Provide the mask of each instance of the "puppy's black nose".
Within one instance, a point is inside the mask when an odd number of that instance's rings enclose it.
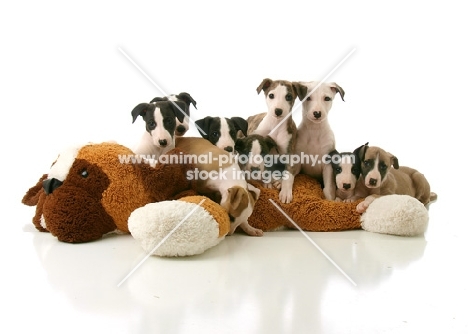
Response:
[[[159,144],[162,146],[167,146],[167,140],[165,139],[161,139],[163,140],[159,140]]]
[[[276,108],[275,111],[275,115],[277,116],[281,116],[283,112],[283,110],[279,108]]]
[[[228,152],[233,152],[233,147],[231,146],[226,146],[225,148],[224,146],[224,150]]]
[[[186,131],[186,130],[185,126],[181,125],[179,125],[179,127],[178,125],[176,129],[177,133],[179,133],[181,135],[185,133]]]
[[[49,179],[47,179],[43,181],[43,188],[46,194],[48,195],[61,185],[63,184],[63,182],[57,179],[53,178]]]
[[[375,186],[377,183],[377,179],[372,178],[369,180],[369,184],[373,186]]]
[[[319,111],[314,111],[313,114],[316,119],[319,119],[321,116],[321,112]]]
[[[347,183],[344,183],[343,186],[343,188],[347,190],[351,188],[351,184]]]

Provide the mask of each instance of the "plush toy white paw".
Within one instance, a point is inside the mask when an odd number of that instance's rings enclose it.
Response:
[[[426,231],[429,219],[428,211],[424,205],[413,197],[405,195],[387,195],[375,199],[361,216],[361,226],[365,231],[403,236],[414,236],[422,234]]]
[[[180,256],[188,256],[200,254],[222,241],[229,231],[230,225],[228,214],[217,204],[204,196],[189,196],[178,200],[150,203],[133,211],[128,220],[128,228],[133,237],[138,240],[145,251],[153,255],[169,257]]]

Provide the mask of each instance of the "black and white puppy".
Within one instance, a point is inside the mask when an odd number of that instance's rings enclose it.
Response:
[[[360,151],[363,147],[369,145],[367,143],[352,151],[354,152],[339,152],[336,150],[330,151],[329,156],[333,171],[333,175],[335,179],[336,187],[335,200],[338,201],[351,202],[361,198],[355,191],[358,180],[361,174],[361,163],[359,155]]]
[[[134,151],[136,154],[145,155],[149,159],[157,161],[160,156],[175,147],[174,137],[176,128],[176,121],[182,122],[185,116],[180,109],[184,110],[186,106],[185,102],[179,101],[161,101],[150,103],[140,103],[133,109],[131,113],[134,123],[138,116],[142,117],[146,124],[146,130],[143,135],[138,146]]]
[[[279,161],[278,147],[277,144],[273,138],[269,136],[264,136],[257,134],[251,134],[245,137],[237,139],[235,145],[235,150],[238,154],[237,160],[240,167],[243,171],[247,180],[252,180],[261,181],[264,187],[269,188],[275,187],[280,189],[282,176],[285,170],[285,165]]]
[[[182,92],[178,94],[172,94],[168,96],[164,97],[155,97],[150,103],[162,101],[174,101],[184,102],[186,107],[182,108],[185,114],[183,119],[181,122],[177,117],[176,121],[175,136],[182,136],[188,131],[189,127],[190,105],[191,103],[196,109],[196,101],[192,98],[190,94],[185,92]]]
[[[203,138],[208,140],[213,144],[227,152],[234,153],[234,149],[235,143],[238,137],[238,132],[241,131],[244,136],[246,136],[248,124],[246,120],[240,117],[234,117],[230,118],[222,117],[214,117],[209,116],[195,121],[199,132]]]

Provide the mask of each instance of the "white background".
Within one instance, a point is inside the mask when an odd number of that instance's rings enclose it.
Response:
[[[338,150],[351,150],[368,141],[389,151],[398,157],[401,165],[409,165],[422,171],[438,193],[445,190],[456,200],[455,191],[463,188],[463,178],[458,179],[466,159],[462,144],[466,132],[463,118],[468,111],[465,99],[468,54],[464,33],[467,29],[465,12],[455,1],[446,1],[442,4],[400,1],[389,3],[335,1],[331,2],[281,1],[220,3],[199,1],[119,2],[82,2],[72,5],[61,2],[28,2],[2,5],[0,21],[2,35],[0,68],[3,160],[8,181],[15,182],[2,196],[16,204],[27,188],[45,172],[61,150],[71,144],[112,140],[133,147],[145,129],[141,118],[132,125],[130,111],[139,103],[163,95],[124,55],[121,50],[134,60],[165,93],[189,92],[197,102],[198,110],[191,108],[194,120],[209,115],[248,116],[265,110],[264,96],[255,92],[263,78],[309,81],[323,79],[351,51],[356,50],[328,79],[344,87],[345,102],[336,97],[329,120],[336,136]],[[293,118],[299,123],[301,111],[298,107]],[[198,135],[193,125],[189,134]]]
[[[323,79],[351,50],[356,51],[328,78],[345,88],[345,103],[337,96],[329,120],[336,136],[338,150],[351,150],[368,141],[395,154],[402,165],[408,165],[423,171],[440,198],[436,205],[446,207],[446,214],[430,224],[446,225],[454,233],[465,230],[467,224],[464,211],[466,187],[466,88],[468,51],[466,45],[467,17],[461,1],[426,2],[418,1],[367,2],[361,1],[251,1],[220,2],[196,1],[110,2],[82,1],[71,4],[63,1],[18,1],[0,5],[1,54],[0,75],[1,136],[3,181],[1,202],[4,209],[2,254],[7,275],[15,281],[10,269],[16,268],[16,275],[27,275],[28,271],[15,261],[15,235],[29,224],[34,210],[21,205],[21,197],[48,168],[62,148],[78,142],[115,140],[125,145],[135,145],[145,127],[140,119],[132,125],[130,113],[135,105],[163,95],[118,49],[124,50],[166,93],[189,92],[197,102],[198,110],[191,109],[194,120],[209,115],[248,116],[265,110],[264,95],[257,95],[256,88],[263,78],[309,81]],[[300,108],[293,118],[300,122]],[[198,135],[192,126],[191,134]]]

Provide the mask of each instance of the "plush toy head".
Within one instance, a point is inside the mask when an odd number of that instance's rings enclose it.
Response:
[[[104,143],[100,144],[92,144],[71,148],[61,153],[52,166],[49,173],[40,178],[39,182],[27,192],[23,199],[24,204],[37,206],[33,222],[39,231],[49,231],[61,241],[70,242],[85,242],[95,240],[110,232],[128,233],[127,219],[133,210],[148,203],[171,199],[182,192],[190,189],[190,185],[185,176],[187,170],[192,166],[181,164],[159,164],[154,168],[145,163],[133,163],[131,159],[135,157],[130,149],[116,143]],[[183,154],[177,150],[172,150],[172,154]]]

